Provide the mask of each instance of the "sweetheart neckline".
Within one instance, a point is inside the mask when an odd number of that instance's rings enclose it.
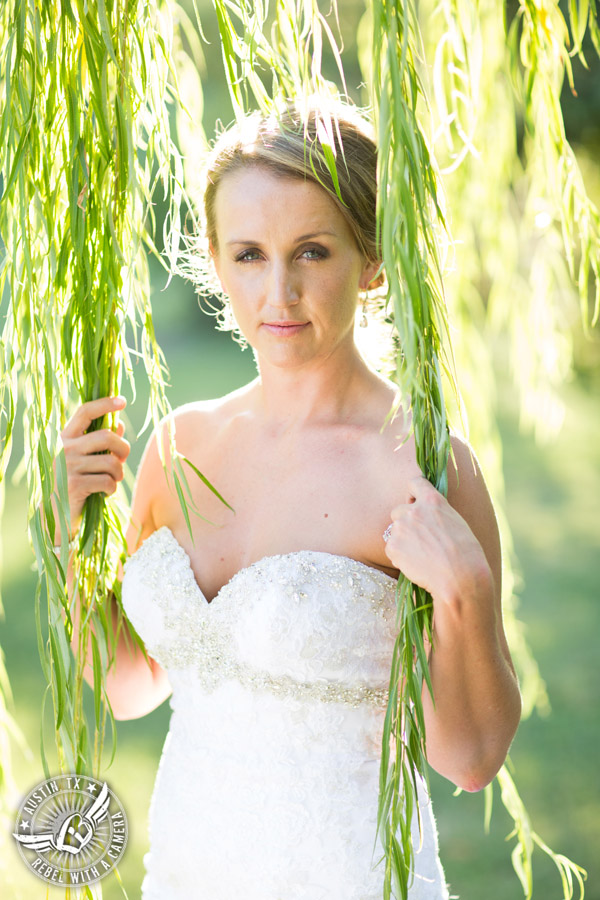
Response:
[[[211,606],[227,588],[231,586],[238,577],[262,563],[279,559],[283,559],[307,555],[317,555],[350,562],[377,575],[382,576],[390,582],[396,583],[398,579],[394,576],[388,574],[382,570],[354,558],[341,554],[337,554],[326,551],[303,549],[280,554],[270,554],[266,555],[235,572],[228,581],[224,583],[212,599],[208,600],[204,592],[198,583],[191,562],[190,556],[168,526],[164,525],[159,527],[146,538],[135,552],[128,558],[132,560],[143,546],[161,532],[169,536],[175,546],[181,550],[185,557],[187,572],[196,591],[207,606]]]

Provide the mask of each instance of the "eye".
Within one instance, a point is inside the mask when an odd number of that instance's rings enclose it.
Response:
[[[302,256],[312,261],[318,261],[324,259],[329,255],[328,251],[321,247],[307,247],[302,252]]]
[[[235,262],[252,262],[260,257],[259,251],[255,249],[247,249],[242,252],[235,257]]]

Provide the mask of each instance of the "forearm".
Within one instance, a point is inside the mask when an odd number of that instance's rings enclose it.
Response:
[[[69,525],[72,536],[77,533],[87,498],[98,493],[111,496],[124,476],[124,463],[131,448],[123,437],[125,427],[116,421],[113,428],[92,429],[92,424],[102,418],[114,419],[127,402],[121,397],[105,397],[82,404],[69,421],[61,434],[67,476]],[[168,696],[170,688],[166,674],[154,660],[146,658],[129,631],[127,623],[120,623],[119,611],[114,597],[110,596],[107,601],[108,653],[114,657],[106,673],[106,691],[116,718],[135,718],[152,710]],[[84,679],[93,687],[93,667],[92,634],[96,625],[91,622],[86,642],[82,642],[80,619],[87,605],[76,582],[73,569],[74,549],[70,548],[67,575],[67,591],[73,628],[71,644],[76,657],[80,662]],[[55,524],[54,543],[60,544],[60,517],[53,499]]]
[[[492,780],[503,762],[518,725],[521,709],[521,700],[516,677],[505,648],[493,600],[493,582],[483,579],[477,591],[434,605],[434,641],[430,656],[430,670],[435,704],[425,685],[423,691],[428,759],[433,768],[465,790],[479,790]]]

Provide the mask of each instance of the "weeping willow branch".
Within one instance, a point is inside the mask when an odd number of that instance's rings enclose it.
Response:
[[[447,464],[450,447],[440,368],[444,365],[457,394],[451,359],[446,355],[450,345],[442,287],[441,238],[445,223],[436,168],[416,112],[424,97],[414,57],[421,50],[421,41],[415,8],[411,5],[373,1],[369,8],[372,26],[372,61],[371,92],[378,134],[379,223],[383,261],[388,283],[388,303],[392,303],[401,352],[398,359],[397,380],[410,407],[417,461],[424,475],[445,495],[447,491]],[[398,634],[394,649],[388,706],[383,731],[378,818],[385,854],[384,899],[388,900],[394,882],[397,897],[406,898],[413,876],[414,851],[411,827],[414,810],[418,810],[417,776],[427,777],[426,738],[422,696],[423,684],[433,694],[424,640],[432,641],[432,598],[422,589],[400,578],[398,590]],[[395,758],[389,753],[393,739]]]
[[[445,288],[453,329],[453,344],[469,438],[479,454],[499,519],[503,550],[503,611],[512,654],[519,673],[525,717],[536,707],[542,712],[548,710],[548,698],[536,664],[515,615],[512,539],[505,516],[501,442],[495,420],[496,390],[490,330],[531,332],[530,316],[533,279],[528,283],[522,247],[530,265],[533,251],[523,232],[526,226],[516,205],[513,185],[524,177],[517,153],[515,96],[506,77],[507,59],[503,9],[493,0],[472,3],[467,0],[446,0],[441,4],[426,1],[419,6],[427,58],[435,60],[432,69],[432,111],[435,153],[441,167],[454,238],[450,265],[445,274]],[[524,405],[534,396],[533,406],[546,425],[557,416],[549,415],[550,395],[547,378],[559,375],[554,366],[552,374],[542,367],[550,348],[555,346],[559,336],[553,331],[554,317],[545,314],[536,324],[537,339],[526,348],[515,340],[511,354]],[[561,257],[552,247],[555,269]],[[550,258],[535,251],[534,260]],[[495,314],[497,310],[505,313],[500,321]],[[546,310],[551,296],[546,295]]]
[[[572,352],[568,345],[568,313],[565,307],[574,292],[548,208],[548,194],[560,179],[561,162],[546,153],[545,162],[528,154],[522,166],[517,151],[517,124],[523,95],[512,90],[507,74],[512,68],[503,11],[493,0],[473,4],[463,0],[443,0],[443,21],[433,13],[441,7],[433,3],[421,6],[422,21],[428,23],[426,53],[438,62],[443,47],[443,64],[434,68],[436,152],[444,167],[444,178],[456,241],[454,270],[445,280],[454,324],[454,346],[475,446],[488,448],[485,464],[500,517],[504,557],[510,562],[503,572],[505,625],[522,684],[524,716],[529,716],[536,706],[542,713],[549,712],[548,696],[516,616],[511,567],[512,540],[502,512],[503,487],[500,443],[493,417],[494,385],[491,354],[482,342],[503,331],[510,334],[513,375],[521,389],[522,416],[535,424],[537,432],[554,433],[561,419],[553,388],[565,375]],[[513,864],[527,898],[532,893],[532,854],[536,846],[548,854],[559,870],[565,898],[572,898],[575,882],[583,896],[583,869],[549,847],[534,833],[512,777],[505,766],[498,775],[501,799],[515,822]],[[527,75],[530,92],[539,91],[539,82],[559,92],[564,70],[571,71],[565,45],[561,54],[534,60]],[[595,226],[584,209],[594,210],[587,196],[577,209],[563,207],[561,214],[569,220],[569,233],[590,244]],[[550,141],[545,118],[534,117],[528,122],[532,133],[525,149]],[[563,151],[572,159],[572,151],[566,145],[557,92],[553,100],[553,112]],[[550,26],[539,7],[540,20],[529,25],[540,34],[527,40],[542,41]],[[489,811],[494,788],[491,784],[486,790]],[[530,202],[519,202],[521,193],[529,191]],[[582,306],[584,320],[588,312],[585,302]],[[571,7],[572,19],[578,7]]]
[[[330,24],[315,0],[305,0],[299,4],[291,0],[277,0],[273,17],[269,17],[269,4],[251,3],[247,0],[233,4],[220,0],[213,0],[217,17],[227,83],[234,110],[237,116],[242,115],[255,105],[264,113],[276,112],[289,98],[301,99],[316,94],[337,93],[337,87],[322,76],[321,65],[324,49],[329,50],[335,60],[341,83],[345,87],[345,79],[340,50]],[[334,2],[332,9],[337,19],[337,7]],[[271,84],[270,88],[264,83],[269,80]]]
[[[470,333],[466,347],[477,330],[509,335],[512,374],[520,395],[522,422],[535,428],[537,437],[548,438],[559,430],[564,412],[556,390],[569,373],[572,354],[570,343],[573,283],[579,296],[583,324],[586,331],[598,318],[599,215],[587,194],[573,151],[566,140],[559,98],[565,75],[574,92],[571,59],[576,53],[586,65],[580,48],[587,29],[599,49],[597,7],[586,0],[569,4],[571,34],[556,2],[523,3],[507,32],[504,7],[493,0],[475,4],[467,0],[444,0],[420,5],[428,59],[434,59],[433,80],[435,151],[442,167],[455,237],[456,271],[461,284],[448,292],[455,322]],[[472,297],[482,285],[481,301],[488,311],[483,320],[464,293]],[[527,130],[522,148],[518,144],[517,128],[523,120]],[[461,363],[461,382],[470,366],[464,354]],[[482,325],[470,328],[472,314]],[[462,315],[455,315],[461,304],[466,308]],[[533,328],[537,341],[528,339]]]
[[[164,392],[165,364],[152,325],[146,246],[153,252],[153,193],[160,184],[174,220],[184,196],[180,158],[170,136],[168,103],[172,97],[171,21],[161,2],[39,2],[14,0],[3,4],[0,14],[2,105],[0,109],[1,232],[4,248],[0,270],[0,295],[3,305],[1,392],[4,439],[1,473],[5,473],[18,402],[23,401],[30,535],[40,575],[35,607],[40,655],[47,682],[60,771],[100,773],[107,721],[114,725],[104,686],[121,623],[120,609],[116,635],[111,620],[111,595],[118,596],[117,567],[124,554],[123,526],[126,514],[122,496],[110,504],[98,493],[87,502],[73,560],[73,596],[67,597],[68,538],[71,531],[64,458],[59,453],[59,437],[75,389],[77,403],[119,392],[124,375],[133,383],[132,353],[142,358],[150,389],[149,419],[156,423],[170,411]],[[83,672],[88,645],[91,649],[94,688],[93,723],[89,723],[83,708]],[[79,630],[74,632],[74,604],[82,608]],[[52,549],[58,524],[62,538],[61,549]],[[49,771],[42,721],[42,752],[47,775]],[[91,427],[114,427],[113,416]],[[125,340],[128,330],[134,338],[133,350]],[[69,647],[72,640],[79,651],[74,658]]]
[[[582,41],[588,27],[595,47],[600,54],[599,29],[596,4],[587,0],[573,0],[569,5],[571,36],[556,0],[535,3],[523,0],[508,36],[515,84],[524,102],[524,116],[529,138],[527,150],[528,163],[527,170],[531,180],[530,203],[539,205],[540,197],[546,200],[546,214],[560,225],[564,248],[571,276],[578,288],[584,328],[595,325],[600,315],[600,215],[588,196],[575,155],[566,138],[560,103],[560,94],[565,75],[573,92],[574,87],[570,56],[577,54],[585,62],[582,51]]]

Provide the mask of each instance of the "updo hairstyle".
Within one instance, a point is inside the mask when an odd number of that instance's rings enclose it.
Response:
[[[219,135],[208,155],[205,168],[202,218],[186,241],[180,273],[194,281],[198,293],[205,298],[220,298],[225,304],[224,310],[217,310],[221,329],[236,329],[211,262],[210,248],[218,249],[215,215],[215,202],[220,181],[229,174],[254,168],[263,169],[278,177],[302,179],[317,184],[326,190],[348,223],[359,250],[368,262],[381,263],[381,254],[377,239],[376,216],[377,192],[377,153],[372,128],[355,107],[340,100],[318,98],[310,101],[289,102],[281,112],[267,116],[259,112],[252,112]],[[340,197],[326,161],[323,144],[333,145]],[[372,286],[381,285],[381,277]]]

